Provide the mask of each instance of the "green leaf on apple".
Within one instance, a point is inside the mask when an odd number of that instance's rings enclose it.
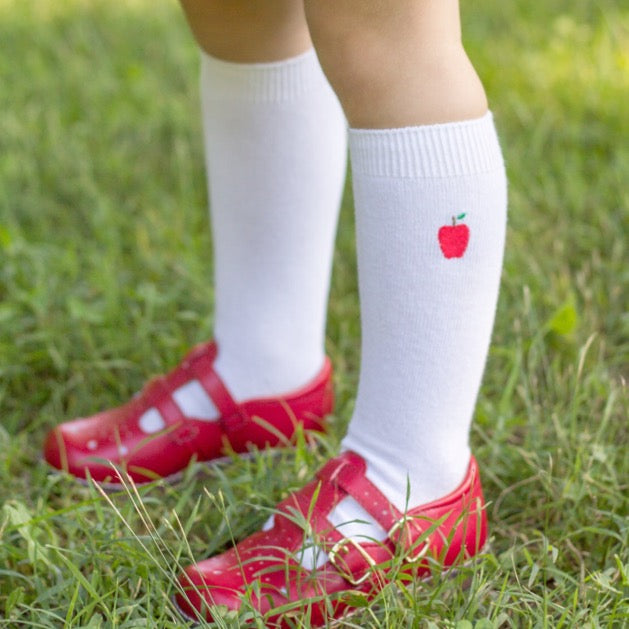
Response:
[[[466,215],[466,213],[463,213],[457,216],[457,220],[462,220]]]

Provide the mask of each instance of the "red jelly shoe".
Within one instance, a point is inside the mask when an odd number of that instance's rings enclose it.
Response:
[[[371,598],[390,580],[394,571],[404,571],[417,578],[429,576],[432,567],[445,568],[468,560],[483,548],[487,535],[487,525],[480,479],[475,459],[471,460],[466,478],[457,489],[444,497],[401,514],[365,476],[366,462],[356,453],[346,452],[324,464],[314,480],[279,505],[270,527],[249,537],[227,552],[189,567],[180,578],[175,600],[181,612],[188,618],[213,620],[213,608],[218,605],[234,610],[252,607],[262,615],[267,626],[278,627],[290,626],[289,618],[307,619],[311,626],[326,625],[352,611],[352,602],[357,594]],[[388,534],[382,542],[344,537],[327,518],[335,506],[347,496],[353,497]],[[308,561],[314,566],[305,568],[300,560],[304,547],[316,548],[320,559]]]
[[[307,430],[324,431],[324,416],[331,412],[333,403],[330,363],[327,359],[320,373],[305,387],[280,397],[253,399],[237,403],[212,367],[218,351],[214,342],[194,347],[177,368],[167,375],[151,380],[139,394],[124,405],[86,418],[80,418],[61,424],[48,434],[44,447],[44,457],[49,464],[85,480],[88,474],[95,480],[116,485],[121,482],[112,464],[128,473],[135,482],[142,483],[161,478],[173,478],[186,467],[193,458],[199,461],[209,461],[224,457],[228,452],[245,453],[253,447],[275,447],[289,444],[299,423]],[[176,389],[194,380],[200,383],[218,411],[218,418],[211,420],[185,417],[173,398]],[[153,408],[159,412],[146,422],[146,412]]]

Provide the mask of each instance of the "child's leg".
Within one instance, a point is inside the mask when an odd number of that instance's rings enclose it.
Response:
[[[312,429],[322,428],[318,419],[331,411],[330,369],[324,358],[324,333],[331,261],[338,209],[345,176],[347,133],[345,118],[338,101],[323,74],[311,45],[302,4],[293,0],[183,0],[186,14],[202,49],[201,88],[215,261],[215,334],[219,354],[212,343],[195,349],[168,376],[150,382],[138,397],[119,408],[62,424],[49,433],[44,449],[48,463],[83,478],[88,469],[93,479],[117,481],[105,460],[126,468],[136,481],[176,474],[193,458],[211,460],[225,455],[226,445],[237,452],[276,443],[293,434],[297,421]]]
[[[501,268],[506,216],[506,187],[502,158],[483,89],[462,45],[457,0],[396,0],[305,0],[311,34],[324,69],[341,100],[350,124],[350,144],[355,192],[363,347],[359,390],[355,410],[343,447],[359,452],[368,460],[368,475],[401,510],[405,505],[407,476],[410,482],[410,507],[434,499],[454,488],[465,474],[469,458],[468,433],[491,334]],[[355,512],[339,510],[337,521]]]
[[[382,582],[382,571],[392,548],[435,555],[448,565],[457,557],[477,553],[485,538],[480,488],[468,444],[469,428],[489,343],[497,297],[505,232],[506,185],[501,153],[481,85],[461,45],[457,0],[304,0],[309,26],[322,66],[341,101],[350,123],[350,145],[355,193],[362,332],[361,374],[356,406],[343,447],[347,452],[329,462],[309,485],[286,500],[263,532],[240,543],[237,552],[228,552],[189,569],[182,582],[192,581],[199,589],[177,599],[184,609],[200,608],[201,600],[237,607],[246,583],[257,581],[262,594],[255,604],[262,609],[319,594],[355,588],[368,594]],[[331,608],[312,603],[313,622],[325,622]],[[423,546],[421,534],[431,520],[440,523],[428,540],[429,548]],[[310,520],[308,528],[295,524],[295,508]],[[427,569],[420,562],[412,564],[420,575]],[[295,560],[305,568],[305,579],[295,568]],[[446,539],[452,547],[441,553]],[[278,546],[296,559],[288,560]],[[408,520],[401,518],[408,506]]]
[[[302,385],[316,374],[324,360],[324,332],[333,242],[346,162],[346,123],[337,100],[324,77],[312,48],[301,4],[292,0],[183,0],[183,6],[203,51],[201,81],[208,178],[215,260],[215,335],[219,349],[217,369],[237,399],[280,393]]]

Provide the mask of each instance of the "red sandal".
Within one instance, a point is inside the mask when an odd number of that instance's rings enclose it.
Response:
[[[325,464],[312,482],[279,504],[271,528],[254,534],[226,552],[189,567],[180,578],[175,601],[181,612],[190,619],[213,620],[212,607],[219,605],[238,611],[243,605],[251,606],[262,615],[267,626],[288,627],[290,618],[307,619],[311,626],[324,625],[352,611],[352,601],[357,594],[372,598],[391,578],[392,570],[402,570],[417,578],[428,577],[432,566],[447,567],[460,563],[479,553],[486,541],[487,527],[481,484],[475,459],[471,460],[466,478],[457,489],[445,497],[401,514],[366,477],[366,462],[354,452],[346,452]],[[335,507],[345,496],[351,496],[388,532],[385,540],[380,542],[343,537],[327,518]],[[312,569],[304,568],[298,560],[304,546],[315,546],[324,558]]]
[[[88,474],[96,481],[116,485],[122,483],[114,467],[127,472],[135,482],[142,483],[161,478],[174,479],[194,458],[199,461],[212,461],[223,457],[230,452],[245,453],[253,447],[276,447],[290,444],[299,423],[305,430],[324,431],[324,416],[331,412],[333,403],[330,363],[327,359],[320,373],[305,387],[280,397],[254,399],[239,403],[235,401],[212,367],[218,351],[214,343],[206,343],[193,348],[180,364],[169,375],[153,378],[139,394],[124,405],[89,417],[76,419],[59,425],[48,434],[44,447],[44,455],[48,464],[86,480]],[[199,382],[219,412],[218,420],[205,420],[185,417],[173,398],[173,391],[192,380]],[[162,419],[156,431],[140,424],[140,418],[151,408],[158,410]]]

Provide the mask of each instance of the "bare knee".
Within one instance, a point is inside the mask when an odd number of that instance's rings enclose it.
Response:
[[[306,14],[312,38],[323,68],[342,103],[351,125],[361,127],[386,127],[441,122],[480,115],[487,109],[482,86],[464,51],[461,40],[458,0],[305,0]]]
[[[280,60],[299,54],[309,48],[311,44],[302,4],[294,0],[180,0],[188,22],[195,38],[202,49],[209,54],[221,59],[238,62],[260,62]]]

